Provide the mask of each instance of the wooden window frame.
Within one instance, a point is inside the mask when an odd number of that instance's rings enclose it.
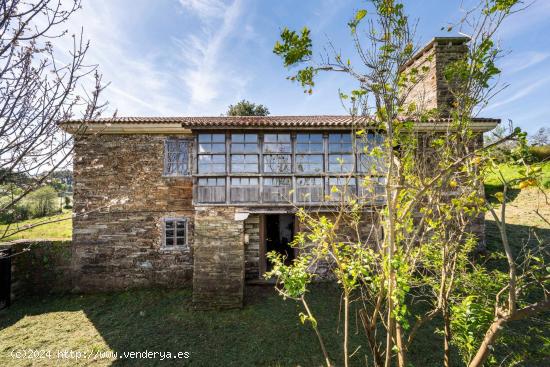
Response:
[[[293,196],[292,192],[293,182],[292,177],[288,176],[277,176],[273,177],[269,176],[270,177],[262,177],[262,189],[261,196],[262,194],[261,201],[264,203],[293,203],[292,195]],[[266,187],[288,188],[289,197],[288,200],[270,200],[266,199],[265,195],[266,191],[265,192]],[[289,186],[281,185],[267,185],[265,180],[289,180]]]
[[[201,133],[197,134],[197,172],[200,174],[215,174],[222,175],[227,172],[228,163],[227,158],[227,139],[226,134],[211,132],[206,133]],[[205,156],[222,156],[224,159],[224,169],[221,171],[215,171],[201,172],[201,157]],[[202,144],[208,144],[212,146],[214,144],[224,144],[224,152],[215,152],[212,150],[210,151],[200,152],[200,148],[201,144],[200,137],[202,135],[210,135],[210,141]],[[224,142],[214,142],[213,135],[224,135]],[[209,167],[213,165],[212,163],[209,163]]]
[[[229,161],[230,167],[229,169],[230,173],[239,174],[256,174],[260,173],[260,144],[259,142],[260,138],[258,133],[251,133],[231,132],[230,149],[230,154]],[[233,165],[234,167],[233,156],[243,156],[246,162],[246,157],[256,157],[256,169],[253,171],[244,170],[246,171],[235,171]],[[241,142],[235,143],[236,144],[250,145],[255,144],[256,148],[255,152],[250,152],[245,149],[241,151],[234,151],[234,139],[233,139],[235,135],[243,135],[244,139],[242,143]],[[256,135],[256,142],[254,143],[246,142],[246,135]],[[252,165],[249,163],[234,163],[237,164]]]
[[[163,177],[187,177],[191,176],[192,172],[192,168],[191,151],[192,140],[184,138],[169,137],[164,139],[164,148],[163,173]],[[176,143],[179,147],[181,143],[185,146],[186,154],[186,167],[185,172],[180,172],[178,168],[176,168],[176,171],[172,173],[167,173],[167,168],[170,164],[170,152],[168,151],[168,147],[169,143]],[[179,161],[176,160],[176,167],[180,167]]]
[[[294,167],[293,156],[294,152],[293,145],[293,136],[292,132],[269,132],[263,134],[262,139],[262,168],[261,173],[269,175],[292,175],[294,171]],[[266,156],[284,157],[288,157],[289,165],[289,171],[266,171],[266,167],[265,160]],[[266,144],[277,145],[289,145],[289,152],[284,152],[278,151],[274,152],[266,151]],[[277,135],[276,142],[266,142],[265,139],[266,135]],[[289,137],[288,142],[286,141],[279,142],[279,135],[288,135]],[[280,163],[275,163],[278,165]]]
[[[228,185],[230,186],[230,196],[229,201],[232,203],[244,203],[257,202],[261,201],[259,186],[260,177],[247,177],[242,176],[238,177],[230,177],[230,182]],[[250,187],[256,187],[257,191],[256,192],[258,198],[256,201],[248,200],[238,201],[233,199],[233,193],[231,189],[252,188]],[[249,184],[245,185],[239,184],[240,185],[235,185],[233,184],[233,180],[248,180]],[[250,183],[251,180],[255,180],[257,182],[254,184]]]
[[[295,202],[302,204],[312,204],[321,203],[325,201],[325,185],[326,183],[322,176],[296,176],[295,197]],[[313,180],[319,180],[321,184],[321,201],[301,200],[299,193],[299,191],[302,187],[309,188],[308,193],[310,193],[309,197],[311,200],[311,188],[315,187],[317,186],[308,185],[302,186],[298,186],[298,179]]]
[[[361,182],[360,176],[369,176],[369,173],[358,172],[358,161],[359,157],[355,138],[351,130],[277,130],[250,130],[242,129],[240,130],[225,130],[220,134],[220,130],[206,130],[199,132],[195,135],[196,157],[200,156],[198,139],[201,134],[216,134],[224,135],[225,141],[225,172],[203,173],[199,172],[198,164],[194,164],[195,188],[196,205],[235,205],[239,206],[254,205],[263,205],[286,206],[296,203],[310,205],[321,205],[332,202],[327,196],[330,196],[330,187],[329,182],[331,177],[345,176],[356,177],[357,193]],[[258,178],[259,193],[257,201],[234,201],[231,196],[232,178],[247,178]],[[216,202],[200,201],[198,196],[199,180],[203,178],[216,178],[225,180],[225,200]],[[264,182],[265,178],[287,178],[291,180],[291,202],[285,201],[271,201],[264,194]],[[323,191],[319,201],[302,201],[298,196],[298,180],[302,178],[320,178]],[[337,149],[331,154],[346,154],[350,156],[349,163],[353,171],[341,170],[334,172],[329,171],[331,151],[329,143],[331,134],[337,134],[341,136],[333,143],[339,144],[345,144]],[[242,154],[258,154],[258,172],[232,172],[232,156]],[[297,172],[297,157],[301,154],[322,155],[323,172]],[[236,134],[257,134],[257,153],[243,152],[232,150],[232,137]],[[284,155],[290,166],[290,172],[270,172],[265,170],[265,155]],[[320,143],[315,150],[322,148],[322,153],[313,152],[309,147],[307,152],[298,152],[297,145],[300,134],[315,135],[319,134],[323,137],[321,141],[308,139],[308,144]],[[290,152],[272,152],[266,151],[265,144],[282,144],[289,145]],[[265,139],[268,134],[274,134],[278,136],[271,142],[266,143]],[[351,144],[347,143],[348,138],[343,138],[342,135],[351,135]],[[290,143],[286,137],[280,138],[282,134],[290,137]],[[281,150],[275,146],[273,150]],[[301,139],[301,144],[305,141]]]
[[[226,195],[227,195],[226,189],[227,185],[227,177],[223,176],[216,176],[212,177],[199,177],[196,182],[197,182],[196,189],[197,196],[197,200],[199,203],[214,204],[221,204],[226,203],[227,199]],[[223,187],[223,194],[224,192],[223,200],[217,201],[199,201],[200,191],[201,188],[208,188],[211,187],[209,188]],[[202,180],[216,180],[216,185],[212,186],[208,185],[201,185],[200,182]],[[217,185],[218,180],[223,180],[224,184],[222,185]]]
[[[330,175],[341,174],[346,174],[355,172],[356,168],[356,152],[354,152],[354,141],[353,136],[351,131],[346,133],[336,132],[329,132],[327,139],[327,161],[328,159],[327,169],[326,173]],[[351,170],[343,170],[344,165],[349,163],[337,163],[339,170],[332,170],[330,166],[335,164],[331,162],[332,158],[336,156],[340,157],[345,156],[350,156]],[[350,137],[350,141],[349,143],[350,149],[348,150],[342,148],[346,142],[345,143],[342,136],[349,135]],[[339,135],[340,138],[337,143],[331,143],[330,139],[332,135]],[[336,144],[341,148],[332,152],[332,144]]]
[[[188,232],[189,224],[188,226],[189,220],[185,217],[163,217],[162,220],[162,244],[161,248],[164,250],[189,250],[188,236],[189,238]],[[174,222],[174,227],[173,231],[174,231],[173,245],[167,245],[166,226],[166,222]],[[177,232],[178,227],[177,222],[184,222],[184,245],[177,245],[177,241],[178,237]]]

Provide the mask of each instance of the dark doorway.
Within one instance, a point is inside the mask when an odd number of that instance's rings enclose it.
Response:
[[[272,251],[278,252],[286,257],[285,263],[289,264],[295,257],[295,249],[290,246],[294,236],[294,225],[295,219],[294,215],[288,214],[269,214],[265,216],[265,252],[266,254]],[[266,270],[269,271],[272,267],[266,257]]]

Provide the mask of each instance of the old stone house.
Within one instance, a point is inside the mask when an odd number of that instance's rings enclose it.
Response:
[[[241,306],[245,281],[260,280],[268,265],[265,254],[273,249],[293,256],[288,244],[299,227],[293,213],[294,205],[315,208],[330,205],[330,186],[341,185],[340,177],[351,169],[356,180],[372,173],[362,169],[363,156],[353,153],[351,142],[352,119],[348,116],[272,116],[264,117],[119,117],[87,122],[83,136],[75,142],[74,187],[73,256],[72,267],[76,275],[75,284],[82,291],[107,290],[156,285],[175,286],[193,283],[194,300],[198,305]],[[448,62],[462,56],[466,50],[464,38],[435,38],[412,59],[408,66],[430,64],[430,74],[416,89],[412,96],[428,108],[445,107],[450,98],[442,76],[442,68]],[[417,125],[418,132],[447,128],[449,120],[444,118]],[[500,121],[493,119],[474,119],[473,129],[481,133],[492,129]],[[81,127],[79,121],[67,121],[62,126],[69,132]],[[352,181],[348,190],[362,190],[356,181]]]

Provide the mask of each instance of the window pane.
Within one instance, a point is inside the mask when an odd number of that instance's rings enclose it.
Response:
[[[330,194],[331,200],[335,201],[339,201],[343,198],[348,198],[356,195],[357,189],[356,179],[352,177],[340,177],[336,178],[329,178],[329,187],[328,189]]]
[[[258,155],[232,155],[231,160],[232,167],[232,172],[239,173],[247,172],[254,173],[259,172]]]
[[[269,153],[290,153],[291,151],[291,144],[289,143],[265,143],[263,147],[264,147],[264,152]]]
[[[182,139],[167,139],[165,142],[164,171],[164,175],[180,176],[190,175],[189,166],[189,141]]]
[[[296,178],[296,196],[298,202],[322,202],[324,193],[323,186],[323,179],[316,177],[314,178],[311,177],[307,178]]]
[[[197,201],[203,203],[218,203],[226,201],[225,188],[225,178],[201,178],[198,180],[197,197]]]
[[[269,153],[291,153],[290,134],[264,134],[264,152]]]
[[[232,134],[232,135],[231,139],[232,143],[239,142],[244,142],[244,134]]]
[[[258,138],[257,134],[232,134],[231,152],[236,153],[254,153],[258,152]]]
[[[212,134],[212,142],[225,142],[225,134]]]
[[[292,185],[290,178],[283,177],[279,178],[263,178],[263,202],[288,202],[292,201],[290,190]]]
[[[231,178],[231,184],[230,193],[232,202],[259,202],[259,191],[258,178]]]
[[[352,140],[351,133],[340,133],[336,134],[329,134],[329,153],[353,153],[352,144]]]
[[[358,140],[357,144],[358,164],[357,171],[360,172],[372,174],[383,174],[385,171],[385,165],[383,157],[376,157],[370,154],[369,153],[376,147],[380,147],[383,143],[384,139],[382,134],[368,134],[365,138]]]
[[[323,138],[322,134],[297,134],[297,140],[296,153],[323,153]]]
[[[198,163],[199,173],[221,173],[225,172],[225,155],[199,155],[198,159]]]
[[[353,155],[349,154],[329,154],[329,172],[351,172],[353,168]]]
[[[319,173],[323,171],[323,155],[304,155],[298,154],[300,155],[296,155],[296,172],[311,173]]]
[[[359,193],[361,197],[365,199],[372,200],[383,201],[385,192],[385,177],[382,176],[376,177],[369,176],[371,177],[365,177],[359,180]]]
[[[291,173],[291,155],[283,155],[277,154],[279,155],[264,155],[264,172],[273,173]]]

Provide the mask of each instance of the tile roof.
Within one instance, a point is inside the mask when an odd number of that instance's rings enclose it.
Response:
[[[355,120],[349,115],[321,115],[317,116],[244,116],[228,117],[224,116],[212,117],[124,117],[102,118],[84,122],[91,124],[171,124],[176,123],[185,128],[232,127],[279,127],[283,128],[300,127],[347,127],[353,124],[364,124],[368,122],[368,117],[356,117]],[[499,123],[500,119],[484,118],[473,118],[473,122],[486,122]],[[452,120],[448,118],[439,118],[424,121],[430,123],[448,123]],[[69,120],[61,123],[63,124],[82,123],[85,121],[79,120]]]

